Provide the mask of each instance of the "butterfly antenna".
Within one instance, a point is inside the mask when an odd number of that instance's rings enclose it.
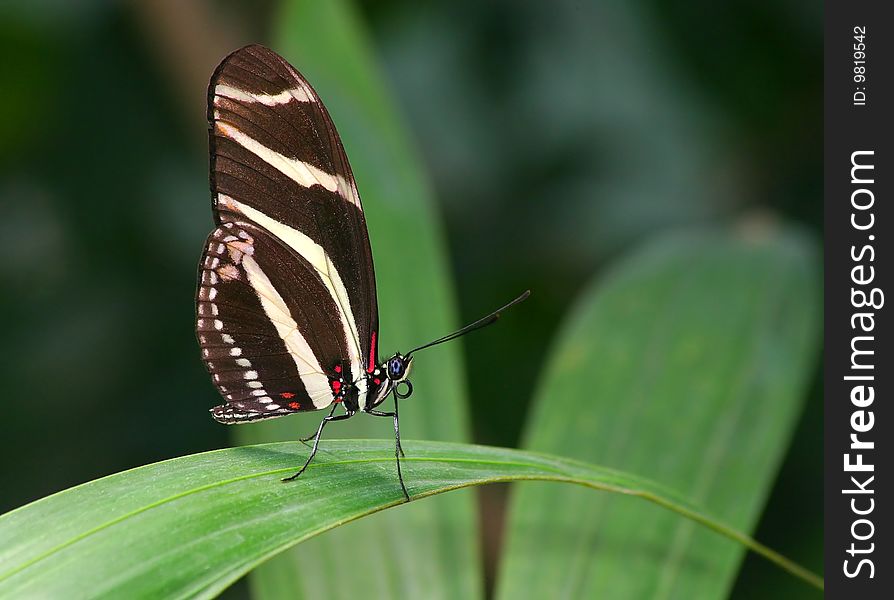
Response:
[[[476,321],[440,338],[411,350],[406,355],[407,357],[420,350],[424,349],[449,341],[453,340],[471,332],[488,326],[496,322],[500,317],[501,313],[525,300],[530,294],[530,290],[526,290],[525,292],[504,306],[498,309]]]

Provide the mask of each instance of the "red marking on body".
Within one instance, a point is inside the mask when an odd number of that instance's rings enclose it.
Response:
[[[281,397],[287,399],[293,398],[295,395],[294,393],[288,392],[284,392],[280,394]]]
[[[300,408],[300,404],[297,402],[290,402],[288,406],[294,410],[299,410]]]
[[[340,390],[341,386],[342,385],[340,381],[337,380],[332,382],[332,389],[337,392]]]
[[[334,403],[338,403],[342,402],[342,397],[338,396],[340,397],[336,397],[333,401]]]
[[[367,372],[372,373],[375,369],[375,361],[376,339],[376,331],[371,331],[371,336],[370,351]]]
[[[381,380],[377,378],[373,380],[375,385],[379,385],[381,382]]]
[[[339,365],[336,365],[334,368],[335,372],[337,373],[341,373],[342,369],[343,368]]]

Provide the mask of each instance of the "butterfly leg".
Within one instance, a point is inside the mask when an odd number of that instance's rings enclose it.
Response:
[[[305,443],[317,437],[319,433],[312,433],[308,436],[299,438],[299,442]],[[332,408],[328,416],[328,417],[332,417],[338,405],[333,402]]]
[[[373,410],[369,410],[368,413],[375,416],[388,417],[393,417],[395,436],[395,455],[398,475],[402,490],[407,502],[411,500],[402,476],[400,458],[405,456],[401,446],[399,428],[398,403],[397,397],[395,399],[395,412],[386,412]]]
[[[319,427],[314,439],[314,442],[311,453],[304,465],[298,472],[291,476],[281,480],[284,482],[293,481],[303,473],[309,465],[315,456],[323,429],[328,422],[348,419],[354,415],[354,412],[348,412],[341,415],[333,416],[335,408],[335,406],[328,416],[324,417],[320,423]]]

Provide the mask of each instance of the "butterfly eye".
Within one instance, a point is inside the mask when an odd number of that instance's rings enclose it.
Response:
[[[401,360],[397,358],[392,358],[388,363],[388,373],[390,378],[396,378],[400,377],[404,370],[404,366]]]

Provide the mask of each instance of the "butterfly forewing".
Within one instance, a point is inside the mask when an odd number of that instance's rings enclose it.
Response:
[[[222,62],[212,78],[209,93],[209,109],[213,206],[218,229],[210,236],[201,268],[198,304],[198,333],[206,363],[228,404],[214,409],[214,417],[225,422],[242,422],[328,406],[333,400],[331,381],[338,371],[357,386],[350,393],[363,399],[366,393],[365,369],[374,361],[378,322],[373,265],[366,225],[353,177],[335,128],[319,98],[303,77],[274,52],[256,45],[234,52]]]

